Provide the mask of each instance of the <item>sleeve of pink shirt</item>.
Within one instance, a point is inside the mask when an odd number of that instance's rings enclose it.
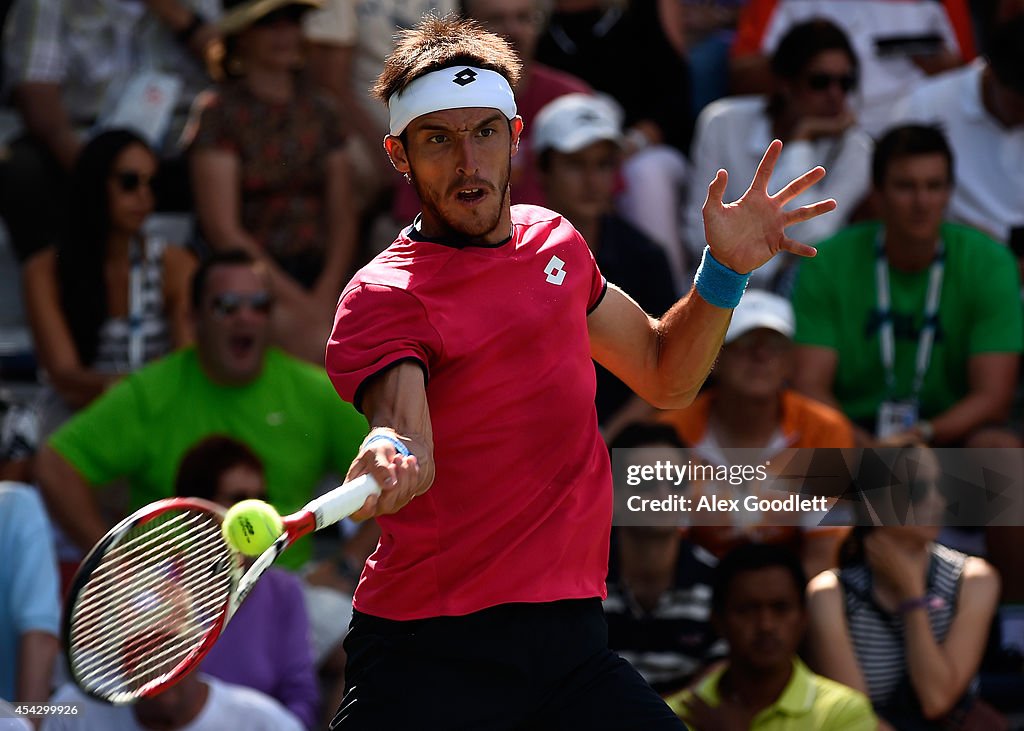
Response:
[[[341,397],[359,407],[362,388],[368,379],[404,360],[414,360],[423,367],[425,377],[429,377],[430,365],[442,352],[443,346],[439,334],[429,321],[425,310],[419,300],[407,291],[386,285],[359,283],[348,290],[342,297],[337,310],[334,327],[326,349],[325,365],[333,385]]]

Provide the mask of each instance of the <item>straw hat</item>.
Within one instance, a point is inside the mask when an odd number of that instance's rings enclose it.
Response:
[[[224,35],[230,35],[240,32],[265,16],[275,11],[288,6],[300,6],[313,9],[322,7],[322,0],[224,0],[224,13],[218,22],[218,27]]]

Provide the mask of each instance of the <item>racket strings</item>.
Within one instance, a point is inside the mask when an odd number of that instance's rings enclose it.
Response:
[[[197,511],[171,511],[130,529],[106,551],[78,596],[69,634],[71,668],[81,687],[96,695],[118,703],[140,697],[148,687],[171,675],[180,665],[204,646],[213,630],[222,622],[233,586],[232,570],[236,560],[221,536],[219,520],[212,514]]]

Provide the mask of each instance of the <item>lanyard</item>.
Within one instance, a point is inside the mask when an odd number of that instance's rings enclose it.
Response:
[[[924,320],[919,336],[916,353],[915,372],[910,395],[912,401],[917,401],[930,361],[938,319],[938,312],[944,273],[944,246],[940,238],[929,272],[928,288],[925,301]],[[884,248],[884,229],[880,229],[876,241],[875,275],[878,312],[881,319],[880,332],[880,343],[882,364],[885,371],[885,380],[889,398],[895,397],[896,380],[895,373],[895,346],[888,264]]]

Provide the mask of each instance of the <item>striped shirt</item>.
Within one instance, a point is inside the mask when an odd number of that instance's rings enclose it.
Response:
[[[893,695],[908,672],[905,652],[903,619],[900,615],[887,612],[881,608],[873,598],[872,578],[868,567],[862,563],[842,570],[839,575],[844,588],[847,621],[855,652],[866,681],[871,701],[877,707],[894,701]],[[938,544],[933,544],[926,586],[927,595],[933,600],[927,611],[935,640],[940,644],[944,641],[955,616],[957,596],[967,555]]]
[[[618,537],[613,530],[612,548],[607,586],[609,595],[603,604],[609,635],[609,647],[630,663],[655,690],[663,693],[677,690],[691,680],[695,674],[711,662],[726,656],[727,646],[716,634],[710,620],[713,576],[718,560],[706,550],[685,540],[680,543],[674,582],[659,598],[657,605],[650,611],[645,610],[636,600],[620,573],[618,550]]]
[[[163,290],[163,268],[164,240],[150,238],[140,247],[138,239],[133,243],[129,298],[129,312],[127,317],[109,317],[101,326],[96,357],[92,367],[103,373],[125,373],[133,371],[171,351],[172,345],[169,323],[165,313]]]

